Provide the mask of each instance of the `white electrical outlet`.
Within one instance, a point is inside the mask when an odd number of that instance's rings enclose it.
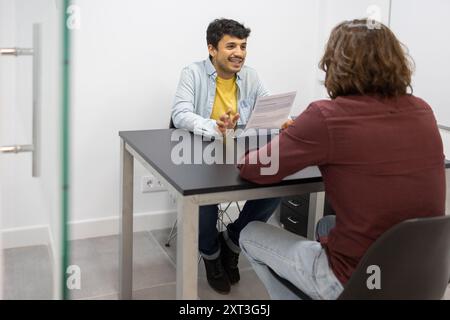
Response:
[[[166,190],[162,184],[155,176],[151,175],[146,175],[141,178],[141,191],[142,193],[146,193],[164,191]]]
[[[169,192],[169,202],[170,204],[175,206],[176,204],[176,196]]]

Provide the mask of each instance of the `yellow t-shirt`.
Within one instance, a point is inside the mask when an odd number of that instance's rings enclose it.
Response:
[[[219,120],[221,115],[222,115],[228,111],[230,106],[232,110],[231,116],[237,113],[237,92],[236,77],[229,79],[223,79],[217,76],[216,81],[216,92],[215,99],[210,119]]]

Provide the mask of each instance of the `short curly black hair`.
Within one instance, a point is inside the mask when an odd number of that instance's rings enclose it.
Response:
[[[224,35],[229,35],[241,39],[245,39],[249,37],[251,30],[248,28],[244,27],[244,25],[234,20],[221,18],[223,19],[216,19],[210,23],[207,29],[207,33],[206,37],[208,46],[211,44],[215,48],[217,48],[219,42]]]

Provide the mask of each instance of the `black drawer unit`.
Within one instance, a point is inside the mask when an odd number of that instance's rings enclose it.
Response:
[[[303,195],[283,198],[281,205],[280,218],[280,222],[285,229],[292,232],[305,237],[307,236],[308,215],[309,209],[309,194],[305,194]],[[324,210],[324,215],[334,214],[334,212],[326,198],[325,197]]]

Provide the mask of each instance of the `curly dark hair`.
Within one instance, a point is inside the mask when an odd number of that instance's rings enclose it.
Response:
[[[206,36],[207,44],[212,46],[217,49],[218,44],[224,35],[229,35],[241,39],[245,39],[249,37],[251,30],[235,20],[227,19],[221,18],[223,19],[216,19],[210,23],[207,29]]]
[[[334,99],[339,96],[354,95],[377,95],[388,98],[407,94],[409,87],[412,93],[411,79],[414,67],[414,63],[408,52],[407,48],[399,41],[390,29],[381,23],[366,19],[345,21],[336,26],[332,31],[319,66],[326,74],[324,84],[330,97]]]

